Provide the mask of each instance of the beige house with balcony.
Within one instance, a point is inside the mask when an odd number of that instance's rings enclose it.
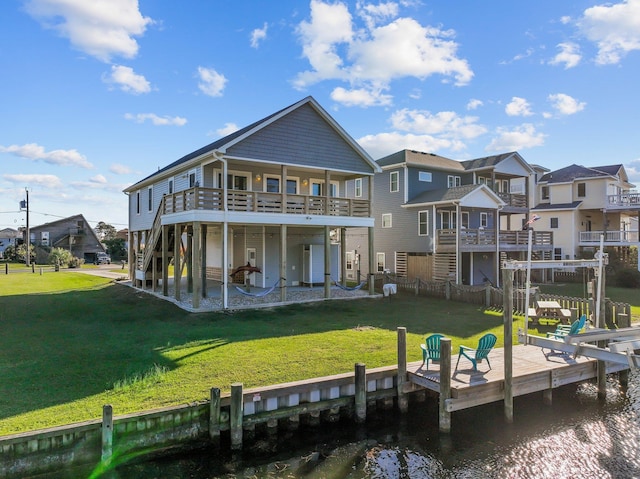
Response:
[[[602,236],[605,248],[615,248],[621,257],[627,256],[631,246],[638,246],[638,216],[640,212],[640,194],[633,191],[634,185],[630,183],[623,164],[594,167],[586,167],[574,164],[545,174],[538,181],[539,204],[532,210],[542,218],[535,225],[536,229],[549,229],[554,232],[553,259],[590,259],[599,247]]]
[[[198,309],[202,298],[214,293],[220,295],[222,309],[228,308],[230,285],[240,283],[257,291],[277,288],[279,301],[287,301],[287,291],[290,287],[324,285],[324,297],[331,297],[331,283],[345,280],[344,235],[348,228],[364,228],[368,233],[367,247],[373,248],[373,216],[371,212],[371,179],[380,168],[331,116],[310,96],[240,130],[184,156],[126,189],[129,200],[129,237],[130,275],[136,287],[156,290],[179,301],[188,296],[194,309]],[[253,273],[244,272],[231,276],[233,270],[246,265],[252,266]],[[352,187],[354,177],[360,179],[358,188]],[[174,268],[169,275],[170,262]]]

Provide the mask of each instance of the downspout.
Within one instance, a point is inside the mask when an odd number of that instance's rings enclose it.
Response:
[[[456,212],[456,284],[460,284],[462,256],[460,250],[460,229],[461,225],[460,206],[459,202],[455,202]]]

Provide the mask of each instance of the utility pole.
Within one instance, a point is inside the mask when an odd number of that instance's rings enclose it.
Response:
[[[26,230],[25,247],[26,251],[25,258],[25,262],[26,266],[30,266],[30,239],[29,216],[29,193],[27,188],[25,186],[26,197],[26,201],[21,201],[20,205],[21,209],[26,209]]]

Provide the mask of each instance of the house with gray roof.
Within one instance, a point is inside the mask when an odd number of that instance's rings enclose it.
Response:
[[[402,150],[376,161],[383,171],[375,174],[373,214],[375,218],[375,255],[374,262],[377,273],[388,271],[410,279],[418,277],[425,280],[450,280],[460,284],[474,285],[486,283],[499,284],[500,261],[507,259],[525,259],[529,235],[522,228],[531,208],[537,170],[533,168],[516,152],[512,152],[464,161],[458,161],[433,154],[410,150]],[[362,234],[355,230],[350,232],[347,245],[347,256],[352,255],[356,265],[368,262]],[[533,250],[540,259],[549,257],[552,246],[551,232],[536,231],[533,238]],[[367,270],[361,265],[360,272]]]
[[[554,233],[553,259],[587,259],[592,258],[602,239],[605,248],[615,248],[622,258],[628,257],[631,246],[638,246],[638,216],[640,212],[640,194],[634,190],[635,186],[629,182],[625,167],[620,164],[590,167],[574,164],[545,174],[538,180],[539,201],[533,210],[541,219],[537,222],[541,227],[551,229]]]
[[[361,228],[367,231],[367,247],[373,249],[372,178],[381,168],[312,97],[307,97],[229,135],[181,157],[124,190],[129,197],[129,238],[130,276],[135,287],[156,289],[179,302],[188,299],[195,310],[199,309],[203,298],[212,294],[220,295],[220,309],[229,308],[229,293],[235,291],[233,283],[237,282],[256,292],[267,292],[282,302],[287,301],[288,287],[324,285],[324,297],[331,297],[331,283],[345,281],[344,234],[349,228]],[[348,183],[356,178],[358,187]],[[169,276],[169,263],[175,268]]]

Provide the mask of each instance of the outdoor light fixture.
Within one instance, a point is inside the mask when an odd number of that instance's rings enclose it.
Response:
[[[257,179],[255,180],[259,182],[260,181],[261,181],[262,178],[260,174],[257,174],[255,178]]]

